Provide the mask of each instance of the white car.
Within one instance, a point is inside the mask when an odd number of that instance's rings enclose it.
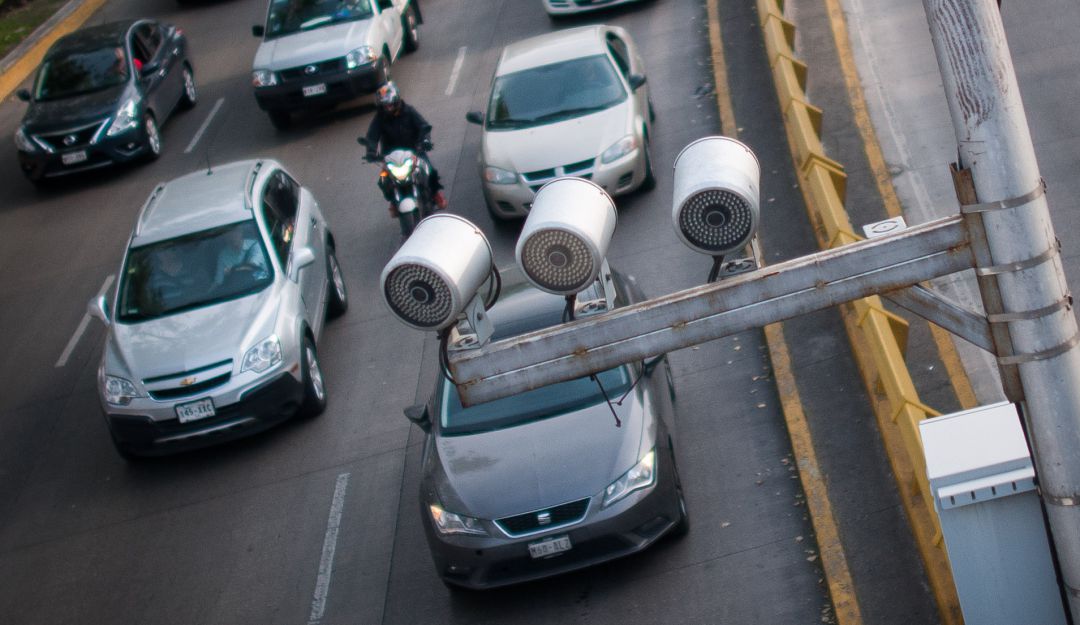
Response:
[[[267,112],[272,123],[280,129],[289,125],[292,112],[315,108],[326,108],[373,92],[390,79],[390,66],[402,53],[416,50],[419,44],[418,24],[422,21],[418,0],[270,0],[265,25],[255,25],[251,32],[262,39],[253,62],[252,80],[257,104]]]
[[[101,404],[113,442],[122,457],[163,454],[207,445],[256,432],[296,415],[317,416],[325,406],[327,394],[315,348],[327,317],[342,314],[347,309],[347,296],[331,233],[314,197],[275,161],[242,161],[190,174],[156,187],[142,209],[128,243],[113,296],[92,299],[89,311],[109,326],[98,375]]]
[[[603,24],[558,31],[514,43],[505,48],[494,72],[487,112],[473,111],[466,114],[467,121],[483,126],[479,159],[483,190],[489,212],[498,221],[527,216],[536,191],[548,181],[565,176],[588,178],[614,196],[655,185],[649,154],[649,138],[653,115],[642,61],[629,34],[622,28]]]
[[[543,0],[545,9],[550,16],[556,17],[601,9],[640,1],[642,0]]]

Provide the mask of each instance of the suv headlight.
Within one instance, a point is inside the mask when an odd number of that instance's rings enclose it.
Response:
[[[638,147],[637,138],[633,135],[627,135],[605,150],[601,155],[601,161],[606,164],[616,160],[630,153]]]
[[[478,519],[446,511],[437,504],[430,504],[429,510],[436,529],[441,534],[489,535]]]
[[[240,373],[250,370],[260,373],[268,369],[282,361],[282,351],[280,341],[276,335],[271,335],[248,349],[244,356]]]
[[[493,166],[484,167],[483,176],[486,182],[493,184],[513,184],[517,182],[517,175],[513,172]]]
[[[18,150],[24,152],[37,152],[39,149],[37,145],[27,136],[23,128],[19,126],[14,135],[14,141]]]
[[[114,376],[104,376],[102,387],[103,395],[107,403],[119,406],[125,406],[129,404],[132,399],[142,396],[133,383],[126,379]]]
[[[362,66],[374,64],[378,60],[379,56],[371,46],[362,46],[349,52],[346,56],[346,63],[347,69],[354,69]]]
[[[634,491],[652,486],[655,482],[655,449],[648,452],[637,464],[607,487],[604,492],[603,506],[606,507],[624,498]]]
[[[268,87],[278,85],[277,73],[269,70],[254,70],[252,73],[252,82],[254,87]]]
[[[135,99],[132,98],[127,100],[118,110],[107,132],[107,136],[114,136],[129,131],[137,126],[140,120],[137,115],[137,108]]]

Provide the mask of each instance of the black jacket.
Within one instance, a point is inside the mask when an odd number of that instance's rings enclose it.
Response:
[[[401,111],[396,115],[390,115],[380,108],[373,119],[366,134],[366,138],[369,146],[369,153],[373,154],[377,146],[381,145],[381,149],[384,154],[398,148],[405,148],[416,151],[421,145],[422,141],[429,140],[432,127],[411,105],[403,102]]]

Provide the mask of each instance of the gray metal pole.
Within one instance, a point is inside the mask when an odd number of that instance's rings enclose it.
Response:
[[[1078,329],[1068,292],[1031,139],[996,0],[923,0],[957,139],[961,166],[970,171],[979,205],[964,207],[964,211],[981,217],[991,264],[975,271],[984,278],[995,276],[1003,314],[992,315],[989,321],[1007,327],[1013,354],[998,353],[999,366],[1018,368],[1024,396],[1024,408],[1041,491],[1047,511],[1073,621],[1080,624],[1080,358],[1077,346]]]

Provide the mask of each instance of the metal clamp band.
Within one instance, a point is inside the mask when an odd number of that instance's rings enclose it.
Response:
[[[1032,201],[1045,194],[1046,186],[1045,182],[1041,177],[1038,186],[1033,190],[1023,195],[995,202],[961,205],[960,208],[962,214],[967,214],[1009,209],[1019,207]]]
[[[1043,493],[1042,497],[1047,502],[1055,505],[1067,507],[1080,505],[1080,497],[1054,497]]]
[[[997,361],[1000,366],[1008,366],[1049,359],[1065,353],[1080,343],[1080,332],[1064,343],[1050,349],[1028,354],[1020,354],[998,357]]]
[[[1039,309],[1027,311],[1007,313],[987,314],[987,320],[991,323],[1003,323],[1013,321],[1031,320],[1041,318],[1049,315],[1060,310],[1070,308],[1073,302],[1071,295],[1067,294],[1064,298],[1052,304]]]
[[[1059,243],[1055,242],[1051,247],[1042,253],[1035,257],[1020,261],[987,267],[976,267],[975,271],[978,276],[987,276],[1020,271],[1034,267],[1051,259],[1059,253]]]

